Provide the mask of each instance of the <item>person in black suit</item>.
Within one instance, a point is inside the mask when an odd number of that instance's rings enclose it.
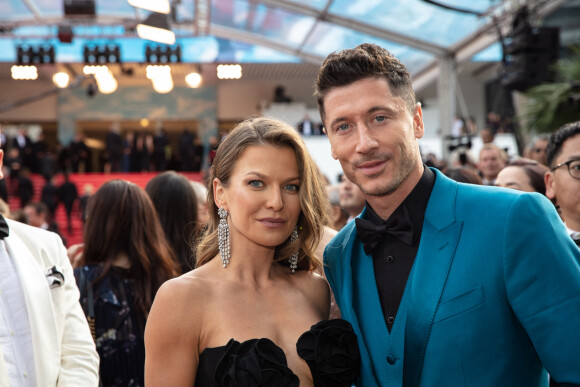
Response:
[[[64,176],[65,180],[59,188],[59,198],[64,204],[67,217],[67,224],[68,232],[71,233],[72,231],[72,211],[75,203],[78,197],[78,191],[76,185],[70,181],[69,174],[65,172]]]
[[[44,203],[40,202],[30,202],[25,206],[23,207],[23,211],[25,223],[34,227],[36,227],[52,232],[56,233],[60,237],[62,241],[65,246],[67,245],[67,241],[61,234],[57,223],[53,221],[49,220],[49,209]]]
[[[33,169],[35,160],[34,159],[34,152],[32,140],[27,136],[25,127],[19,127],[17,136],[13,139],[12,146],[13,148],[17,148],[19,150],[19,154],[22,160],[22,166],[31,170]]]
[[[47,206],[49,215],[48,220],[49,223],[54,221],[55,212],[59,202],[59,189],[54,183],[52,176],[46,176],[46,182],[41,192],[41,202]]]
[[[121,171],[121,160],[123,152],[123,140],[120,134],[119,124],[115,122],[107,133],[105,139],[105,148],[108,156],[108,160],[110,164],[110,172],[117,172]]]
[[[20,173],[18,180],[18,195],[20,199],[20,207],[22,208],[32,200],[34,193],[33,185],[32,181],[29,177],[30,173],[28,168],[24,168]]]

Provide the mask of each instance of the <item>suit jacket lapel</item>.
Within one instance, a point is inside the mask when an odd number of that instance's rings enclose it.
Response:
[[[457,184],[436,171],[436,180],[427,207],[419,249],[414,265],[414,271],[409,288],[409,302],[406,321],[403,383],[405,387],[419,385],[425,353],[434,318],[461,233],[462,223],[455,220],[455,202],[457,191]]]
[[[368,321],[359,321],[354,307],[355,301],[354,296],[353,279],[359,290],[368,285],[373,286],[377,301],[373,307],[371,307],[365,303],[365,307],[372,308],[373,313],[380,319],[380,325],[373,327],[378,337],[380,332],[387,331],[378,297],[372,264],[372,257],[366,255],[361,243],[358,239],[354,222],[344,227],[351,227],[348,231],[348,235],[341,246],[332,248],[328,248],[327,254],[339,254],[340,258],[333,261],[340,263],[340,270],[335,272],[340,273],[341,278],[336,278],[337,282],[341,287],[341,298],[340,303],[341,317],[350,322],[358,338],[362,364],[361,373],[365,373],[363,380],[376,380],[372,365],[370,353],[373,353],[372,348],[367,348],[364,341],[361,329],[361,325],[369,325]],[[366,264],[370,263],[370,278],[368,267],[364,269],[365,273],[360,273],[361,267],[355,267],[359,264],[358,260],[363,260],[368,259]],[[367,274],[368,280],[364,283],[360,283],[360,277],[354,278],[357,273],[364,275]],[[382,340],[377,339],[376,343],[380,345]],[[359,216],[359,217],[364,215],[366,208]],[[335,249],[339,249],[339,251],[331,252]],[[367,289],[367,294],[371,291]]]
[[[51,380],[46,372],[58,366],[59,358],[56,351],[60,346],[57,340],[57,330],[52,307],[53,304],[50,291],[43,268],[35,260],[31,252],[18,236],[12,232],[5,240],[7,251],[14,260],[16,268],[19,274],[27,309],[29,323],[33,342],[36,373],[36,378],[39,383],[44,380]]]

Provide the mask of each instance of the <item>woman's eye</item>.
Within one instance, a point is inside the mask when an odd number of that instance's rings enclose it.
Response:
[[[290,185],[286,185],[285,188],[288,191],[293,192],[297,192],[299,190],[299,186],[295,184],[288,184]]]
[[[257,180],[253,180],[248,183],[251,186],[255,188],[259,188],[263,186],[263,183],[261,181]]]

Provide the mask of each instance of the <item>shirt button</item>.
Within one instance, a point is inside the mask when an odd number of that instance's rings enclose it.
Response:
[[[387,362],[392,365],[396,363],[396,359],[392,356],[390,355],[388,356],[387,357]]]
[[[393,263],[394,261],[394,257],[389,255],[388,257],[387,255],[387,259],[386,257],[388,263]]]
[[[393,324],[395,320],[396,319],[392,316],[389,316],[387,319],[388,324]]]

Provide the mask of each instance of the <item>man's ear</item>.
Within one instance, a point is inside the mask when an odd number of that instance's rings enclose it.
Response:
[[[414,126],[415,138],[419,139],[423,137],[424,133],[424,123],[422,117],[422,110],[421,105],[420,103],[416,103],[415,109],[415,113],[413,117]]]
[[[219,178],[214,178],[213,183],[213,190],[214,202],[217,207],[220,208],[224,207],[225,201],[225,193],[224,188]]]
[[[554,187],[555,182],[553,174],[554,172],[550,171],[545,173],[544,177],[545,187],[546,185],[546,190],[545,194],[549,199],[554,200],[556,199],[556,193]]]

